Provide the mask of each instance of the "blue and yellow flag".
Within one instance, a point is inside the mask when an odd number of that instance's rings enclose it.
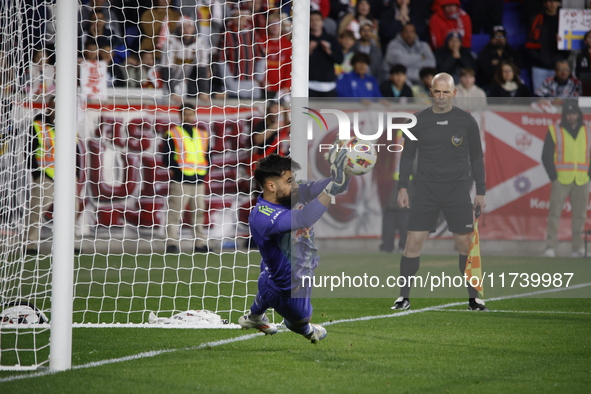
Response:
[[[560,49],[565,50],[581,50],[583,47],[583,39],[586,32],[585,30],[563,30],[563,35],[561,44],[562,44]]]

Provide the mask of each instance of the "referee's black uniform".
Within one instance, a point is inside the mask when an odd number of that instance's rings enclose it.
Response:
[[[411,140],[405,135],[404,149],[401,156],[399,188],[407,188],[415,157],[418,152],[418,164],[415,182],[416,186],[411,201],[408,231],[431,231],[435,226],[441,209],[452,233],[463,234],[472,232],[473,226],[472,203],[470,198],[471,178],[475,179],[477,195],[485,195],[485,182],[484,161],[479,128],[471,114],[454,106],[451,110],[445,113],[434,113],[431,107],[416,114],[418,124],[410,130],[418,141]]]
[[[473,205],[469,194],[474,178],[477,195],[485,195],[485,181],[484,160],[479,129],[475,120],[469,113],[454,106],[450,111],[443,113],[434,113],[432,106],[416,114],[417,124],[410,130],[417,140],[412,142],[405,134],[404,150],[401,155],[399,189],[407,188],[415,157],[418,153],[417,170],[414,193],[410,198],[410,213],[408,231],[429,231],[435,228],[440,211],[442,211],[452,233],[465,234],[473,232]],[[416,274],[419,268],[420,257],[410,258],[402,255],[399,274],[407,278]],[[467,256],[459,254],[459,268],[462,275],[466,266]],[[408,299],[411,285],[401,287],[401,297]],[[471,303],[478,293],[474,288],[467,286]]]

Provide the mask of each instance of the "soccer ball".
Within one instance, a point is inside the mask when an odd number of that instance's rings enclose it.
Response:
[[[360,140],[356,137],[353,138],[343,143],[340,149],[347,149],[347,160],[345,167],[347,172],[353,175],[363,175],[369,173],[374,167],[377,160],[377,153],[374,145],[367,141]]]

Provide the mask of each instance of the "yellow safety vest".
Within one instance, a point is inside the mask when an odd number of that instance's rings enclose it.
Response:
[[[191,176],[198,175],[203,176],[207,174],[208,166],[207,156],[209,141],[209,136],[207,130],[196,128],[192,129],[192,137],[182,126],[177,126],[166,132],[172,137],[175,147],[175,159],[184,175]]]
[[[558,177],[558,181],[563,184],[568,184],[575,183],[580,186],[590,181],[588,172],[590,164],[591,138],[591,132],[590,128],[583,125],[579,131],[576,139],[567,131],[561,126],[558,133],[554,125],[550,125],[549,130],[555,145],[554,161]]]
[[[44,171],[50,178],[54,179],[55,169],[54,171],[55,132],[53,127],[48,127],[40,121],[35,121],[33,124],[37,137],[39,146],[35,153],[35,156],[40,169]]]

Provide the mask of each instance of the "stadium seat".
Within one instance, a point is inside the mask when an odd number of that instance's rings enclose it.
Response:
[[[488,34],[474,34],[472,37],[472,44],[471,51],[476,54],[478,54],[482,49],[490,40],[490,35]]]
[[[532,89],[532,82],[530,72],[530,70],[526,68],[524,68],[520,73],[520,77],[522,80],[525,86],[527,86],[531,91]]]
[[[504,7],[503,22],[504,27],[507,32],[508,42],[513,48],[520,49],[525,43],[527,39],[527,26],[524,25],[523,12],[523,5],[520,3],[505,3]]]

